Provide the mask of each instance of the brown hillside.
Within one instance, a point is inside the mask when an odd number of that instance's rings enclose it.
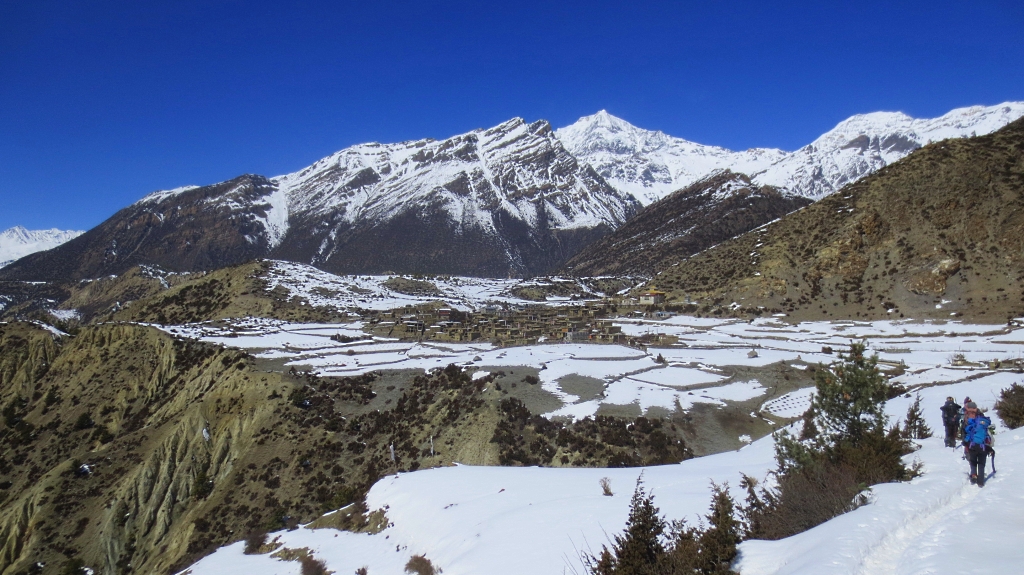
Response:
[[[773,188],[755,186],[746,175],[725,171],[699,181],[648,206],[611,234],[590,245],[566,263],[565,274],[581,276],[628,275],[651,276],[657,271],[714,245],[748,231],[811,203],[808,199],[783,195]]]
[[[712,248],[660,273],[651,283],[670,292],[670,301],[683,302],[687,297],[697,299],[699,312],[727,313],[721,308],[740,307],[751,313],[786,312],[793,318],[949,318],[953,315],[993,323],[1024,315],[1024,142],[1024,119],[988,136],[934,143],[823,200],[764,227]]]

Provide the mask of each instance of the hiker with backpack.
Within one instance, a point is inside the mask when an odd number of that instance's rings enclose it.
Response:
[[[957,404],[952,396],[949,396],[941,407],[942,419],[945,431],[945,446],[953,448],[956,447],[957,436],[960,426],[961,416],[960,412],[961,406]]]
[[[985,484],[985,468],[987,456],[991,448],[992,439],[990,431],[991,425],[991,419],[984,415],[973,401],[968,401],[964,407],[965,423],[962,443],[965,451],[965,455],[970,465],[970,480],[972,484],[976,484],[980,487]]]

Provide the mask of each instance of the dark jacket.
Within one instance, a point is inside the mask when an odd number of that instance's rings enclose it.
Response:
[[[951,426],[959,424],[961,416],[961,406],[954,401],[947,400],[941,407],[943,424],[946,426]]]

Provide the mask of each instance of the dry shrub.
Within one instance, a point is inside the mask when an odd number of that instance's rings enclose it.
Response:
[[[302,575],[328,575],[328,573],[325,562],[322,560],[316,559],[311,555],[307,555],[300,558],[301,572]]]
[[[856,475],[851,466],[841,464],[817,466],[788,473],[780,477],[778,486],[772,491],[765,490],[759,495],[753,493],[754,482],[748,479],[748,498],[745,513],[749,538],[777,540],[802,532],[857,507],[866,501],[860,492],[862,487],[856,480]]]
[[[418,575],[436,575],[437,572],[429,559],[428,559],[423,555],[413,555],[408,562],[404,569],[406,573],[412,573]]]
[[[996,412],[1005,424],[1011,429],[1015,429],[1024,425],[1024,387],[1017,383],[1014,383],[1008,388],[1001,391],[1000,398],[995,405]]]
[[[261,549],[266,545],[268,534],[264,531],[257,531],[249,534],[246,538],[244,553],[248,555],[259,554]]]
[[[355,571],[355,575],[368,575],[368,568],[364,566],[359,568]]]
[[[910,452],[909,445],[898,429],[894,428],[888,432],[874,431],[863,436],[858,444],[841,443],[820,454],[816,454],[811,460],[777,475],[777,487],[755,491],[756,481],[746,476],[742,484],[748,491],[746,505],[741,507],[748,538],[776,540],[797,534],[867,503],[865,492],[870,485],[911,479],[918,472],[903,465],[902,456]]]
[[[608,477],[604,477],[599,480],[599,483],[602,489],[603,495],[608,496],[612,496],[614,495],[610,487],[611,483],[610,479]]]

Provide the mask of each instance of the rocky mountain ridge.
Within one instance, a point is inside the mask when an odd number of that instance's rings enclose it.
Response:
[[[563,272],[572,276],[652,276],[659,271],[701,251],[779,218],[813,202],[807,198],[784,194],[773,187],[755,185],[748,176],[726,170],[709,176],[650,205],[618,229],[587,247],[567,262]]]

